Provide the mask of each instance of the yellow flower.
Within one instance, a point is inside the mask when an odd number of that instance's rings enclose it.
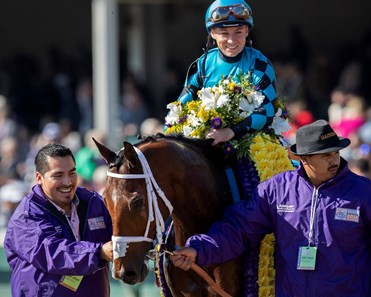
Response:
[[[237,84],[233,81],[229,83],[228,86],[229,90],[232,91],[233,91],[236,85]]]
[[[201,102],[200,101],[192,100],[193,101],[189,101],[187,104],[188,109],[190,110],[197,111]]]
[[[208,111],[207,112],[203,106],[198,112],[196,116],[204,122],[206,122],[210,120],[210,116],[211,112]]]
[[[254,163],[259,175],[260,181],[264,181],[281,172],[294,169],[288,156],[288,153],[285,147],[280,144],[277,137],[271,137],[270,135],[260,132],[252,140],[249,150],[249,157]],[[275,278],[274,261],[274,235],[269,233],[263,240],[260,247],[259,262],[259,272],[258,276],[259,292],[259,297],[269,297],[275,295],[274,282]]]

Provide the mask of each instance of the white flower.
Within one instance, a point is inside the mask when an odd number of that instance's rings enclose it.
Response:
[[[215,94],[211,88],[202,88],[199,92],[202,103],[201,106],[205,107],[205,110],[211,110],[211,109],[220,107],[228,103],[229,99],[228,95],[224,94],[222,94],[219,90],[215,90]]]
[[[263,102],[265,97],[261,92],[255,91],[246,96],[248,101],[252,104],[254,105],[254,109],[260,107]]]
[[[269,127],[273,129],[276,135],[280,135],[285,132],[286,132],[291,129],[291,127],[287,118],[285,119],[281,117],[282,113],[282,111],[280,107],[276,113],[271,126]]]
[[[183,127],[183,133],[185,137],[190,137],[191,132],[192,134],[193,128],[187,125],[186,125],[184,126]]]
[[[254,109],[254,104],[250,103],[247,99],[242,99],[239,105],[239,109],[241,110],[240,115],[242,119],[244,119],[252,113]]]
[[[202,123],[200,119],[199,119],[194,111],[191,111],[187,118],[188,123],[193,127],[197,127],[198,125]]]
[[[169,113],[165,118],[165,120],[166,124],[173,125],[178,123],[182,110],[182,106],[174,103],[170,103],[167,105],[167,109],[170,109]]]
[[[221,107],[225,105],[229,102],[229,96],[225,94],[221,94],[217,99],[215,106],[217,107]]]

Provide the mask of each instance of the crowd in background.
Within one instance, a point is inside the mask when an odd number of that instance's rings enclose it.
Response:
[[[22,53],[17,54],[11,59],[0,63],[0,227],[5,227],[9,216],[23,197],[34,183],[34,155],[41,147],[50,142],[57,142],[68,146],[76,156],[77,171],[80,177],[80,183],[86,187],[102,192],[106,175],[106,167],[93,142],[92,137],[105,144],[105,134],[93,128],[93,98],[91,68],[91,55],[82,52],[80,60],[69,57],[54,48],[50,53],[50,69],[48,74],[41,73],[40,66],[32,56]],[[292,119],[292,129],[283,135],[289,143],[294,143],[296,129],[317,119],[327,119],[338,134],[352,139],[351,145],[340,153],[348,160],[351,170],[361,175],[371,177],[371,32],[366,32],[363,39],[357,44],[340,46],[329,53],[313,53],[297,29],[293,28],[290,50],[285,53],[278,53],[269,57],[274,64],[277,80],[276,87],[279,95],[284,96]],[[170,65],[165,75],[169,82],[167,86],[162,106],[155,106],[161,101],[152,99],[150,93],[132,73],[121,70],[121,92],[117,110],[117,143],[118,147],[124,140],[135,142],[138,134],[145,135],[154,134],[163,130],[163,120],[166,113],[166,104],[176,99],[182,88],[184,75]]]

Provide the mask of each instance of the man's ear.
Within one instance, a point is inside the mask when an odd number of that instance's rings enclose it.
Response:
[[[309,164],[308,163],[308,156],[301,156],[300,159],[301,162],[305,165]]]
[[[36,173],[36,180],[39,185],[42,185],[43,181],[43,177],[41,173],[37,172]]]

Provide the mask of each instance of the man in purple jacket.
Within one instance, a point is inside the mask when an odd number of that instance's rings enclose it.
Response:
[[[109,270],[109,262],[112,258],[112,246],[110,241],[112,233],[112,223],[108,212],[100,196],[96,193],[77,186],[78,180],[74,157],[70,149],[58,144],[49,144],[42,148],[35,158],[37,184],[33,188],[30,194],[24,198],[9,221],[4,242],[7,259],[12,270],[11,284],[13,297],[22,296],[64,296],[91,296],[108,297],[110,293],[108,274]]]
[[[347,162],[339,156],[339,151],[350,144],[350,140],[338,136],[326,121],[319,120],[297,130],[296,144],[291,147],[291,151],[300,158],[301,166],[296,170],[281,173],[259,185],[251,201],[243,201],[229,208],[225,214],[224,221],[215,223],[210,229],[207,235],[201,234],[190,237],[185,247],[174,252],[175,256],[171,256],[174,265],[187,270],[193,261],[203,265],[225,262],[240,255],[250,246],[257,246],[265,235],[273,232],[276,239],[275,265],[276,269],[276,297],[330,297],[335,296],[354,297],[358,296],[367,297],[371,296],[371,183],[370,179],[356,175],[348,169]]]

